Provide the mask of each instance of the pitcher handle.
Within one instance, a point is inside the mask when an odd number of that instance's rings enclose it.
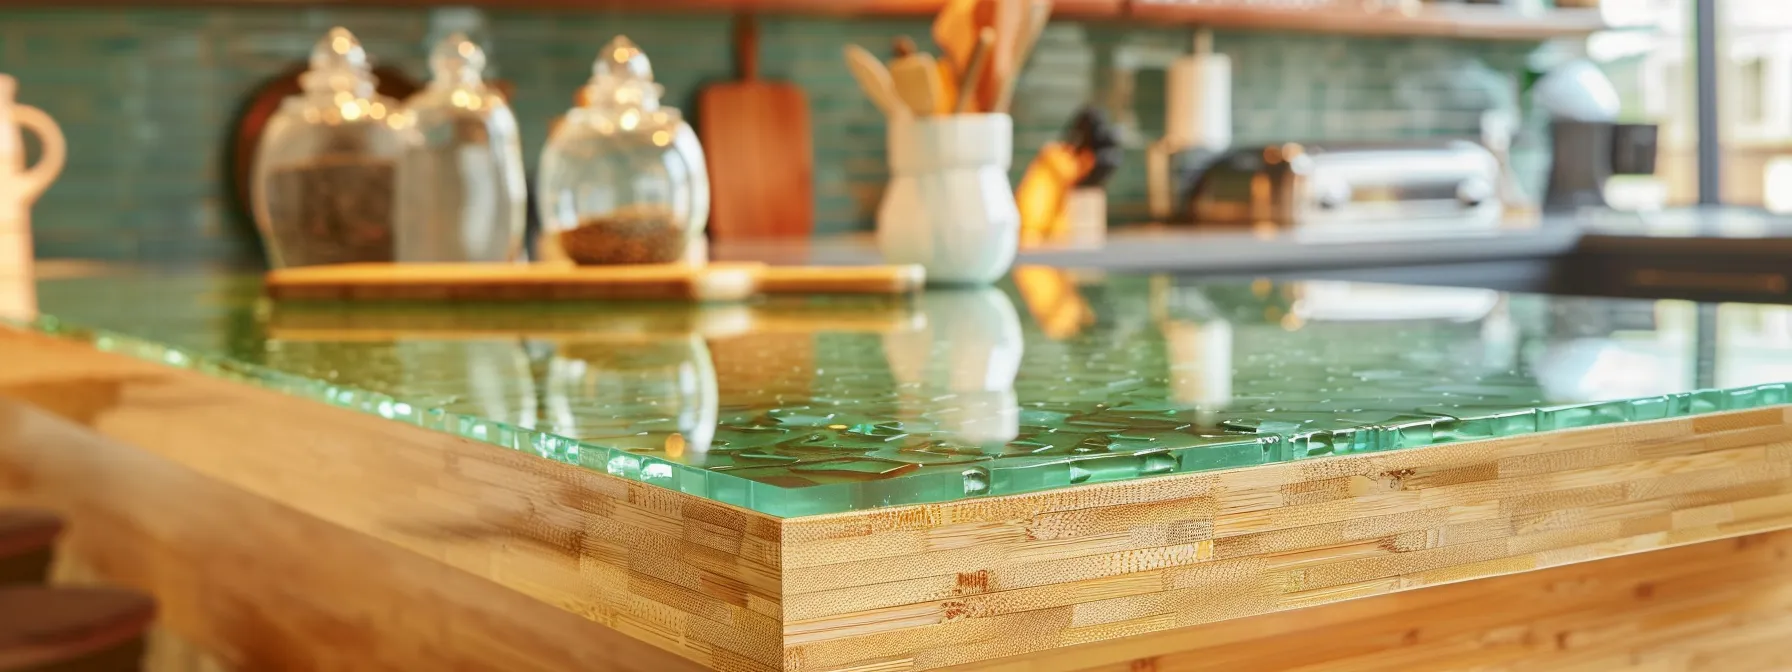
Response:
[[[21,195],[27,200],[35,200],[56,178],[63,168],[66,160],[66,147],[65,138],[56,122],[40,109],[26,105],[18,105],[13,108],[15,122],[22,128],[28,128],[38,135],[42,150],[38,161],[20,176],[24,184]]]

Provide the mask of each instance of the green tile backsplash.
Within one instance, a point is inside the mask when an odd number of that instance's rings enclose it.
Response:
[[[78,10],[0,10],[0,71],[19,77],[21,99],[56,116],[70,139],[69,167],[33,210],[39,256],[168,261],[251,261],[260,259],[259,240],[227,199],[224,152],[234,114],[255,85],[303,58],[316,36],[334,24],[354,30],[377,60],[424,78],[426,45],[457,21],[475,20],[474,36],[488,46],[496,75],[512,82],[530,165],[544,140],[549,119],[565,110],[599,46],[613,34],[627,34],[648,52],[671,103],[692,116],[715,112],[693,109],[701,85],[734,76],[729,17],[604,12],[435,12],[419,9],[202,8],[182,9],[85,8]],[[1215,47],[1233,57],[1235,138],[1238,143],[1299,139],[1371,139],[1474,134],[1481,111],[1491,105],[1489,87],[1513,86],[1535,44],[1222,32]],[[809,95],[814,135],[818,231],[837,232],[869,228],[885,177],[882,118],[857,89],[840,60],[841,45],[854,41],[881,53],[896,33],[926,38],[927,21],[770,17],[761,19],[761,77],[796,82]],[[1079,105],[1106,98],[1110,72],[1122,51],[1186,49],[1191,30],[1137,25],[1060,23],[1050,27],[1021,81],[1015,109],[1017,175],[1038,145],[1051,139]],[[1116,222],[1144,216],[1144,152],[1139,148],[1109,186]],[[1141,138],[1162,132],[1162,72],[1144,69],[1138,76],[1133,102]]]

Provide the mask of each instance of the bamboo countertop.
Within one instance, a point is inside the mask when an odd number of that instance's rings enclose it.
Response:
[[[1786,386],[1792,308],[1584,298],[1326,282],[1206,281],[1025,267],[996,289],[926,292],[912,299],[787,297],[737,306],[597,304],[545,307],[288,306],[261,300],[254,277],[206,274],[59,279],[38,285],[43,317],[22,330],[0,330],[0,396],[24,401],[244,492],[451,565],[713,669],[920,670],[1024,655],[1043,670],[1124,661],[1052,652],[1273,612],[1792,527],[1792,436]],[[46,467],[78,455],[0,441],[0,496],[15,487],[52,504],[78,485]],[[71,503],[93,507],[113,496],[98,490]]]
[[[1168,276],[1096,275],[1025,266],[1008,285],[982,290],[933,290],[916,297],[785,297],[735,306],[640,303],[430,306],[281,303],[261,299],[253,276],[208,273],[60,279],[40,282],[41,330],[184,366],[216,365],[276,379],[285,393],[529,450],[555,459],[784,518],[960,500],[1626,422],[1670,418],[1786,403],[1788,387],[1770,366],[1779,359],[1761,340],[1779,332],[1738,324],[1712,344],[1729,358],[1696,372],[1697,309],[1691,304],[1506,294],[1491,291],[1322,282],[1180,281]],[[1783,315],[1781,307],[1737,307],[1764,316]]]

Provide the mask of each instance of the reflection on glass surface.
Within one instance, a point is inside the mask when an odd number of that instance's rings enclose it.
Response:
[[[101,348],[174,364],[782,516],[1035,491],[1069,486],[1786,403],[1792,360],[1792,308],[1564,297],[1382,285],[1187,280],[1161,276],[1061,274],[1035,286],[929,292],[917,297],[786,297],[743,305],[627,304],[456,306],[267,305],[252,277],[189,276],[45,281],[38,329],[90,341]],[[1071,330],[1041,327],[1041,286],[1088,312]]]
[[[1792,381],[1792,307],[1737,304],[1717,306],[1717,329],[1722,338],[1716,348],[1715,385],[1727,387],[1755,385],[1777,381]]]
[[[1013,387],[1024,347],[1021,324],[1013,303],[1003,292],[990,288],[937,290],[925,293],[917,301],[924,320],[918,328],[886,332],[882,342],[892,375],[908,393],[908,415],[926,419],[961,442],[981,448],[994,448],[997,455],[1003,445],[1015,438],[1019,430],[1019,408]]]
[[[695,334],[623,340],[575,337],[562,344],[548,366],[545,431],[575,439],[605,444],[639,454],[664,453],[668,459],[681,459],[707,451],[714,434],[718,412],[718,384],[707,344]]]
[[[1095,322],[1095,314],[1078,290],[1074,272],[1059,268],[1023,265],[1013,269],[1011,279],[1027,309],[1040,330],[1050,338],[1059,339],[1072,337]]]

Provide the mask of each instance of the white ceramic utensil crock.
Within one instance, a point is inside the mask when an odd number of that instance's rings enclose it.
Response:
[[[1007,114],[966,114],[934,117],[891,119],[888,130],[888,159],[892,174],[877,216],[877,241],[887,263],[923,265],[930,284],[988,284],[1004,276],[1013,262],[1018,245],[1019,216],[1008,174],[1012,159],[1012,120]]]

